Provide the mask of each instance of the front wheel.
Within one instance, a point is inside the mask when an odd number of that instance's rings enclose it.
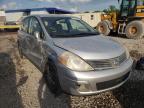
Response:
[[[97,28],[99,32],[100,33],[105,35],[106,36],[110,35],[111,30],[110,29],[107,23],[103,21],[99,23],[97,27]]]
[[[141,21],[133,21],[129,23],[126,27],[125,34],[126,32],[126,37],[130,39],[139,39],[143,37],[144,35],[144,23]]]
[[[58,77],[56,68],[54,64],[53,63],[49,63],[46,67],[45,74],[44,72],[44,77],[46,81],[48,87],[51,92],[52,93],[56,95],[62,94],[60,93],[62,92]]]

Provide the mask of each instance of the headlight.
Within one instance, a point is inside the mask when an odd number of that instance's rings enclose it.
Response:
[[[79,71],[89,71],[94,70],[92,67],[79,57],[69,52],[66,52],[62,53],[59,57],[59,59],[60,63],[61,63],[67,67],[72,70]]]

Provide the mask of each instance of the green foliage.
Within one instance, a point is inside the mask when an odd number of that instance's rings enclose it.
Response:
[[[120,10],[118,9],[113,5],[110,5],[109,8],[103,10],[103,12],[108,13],[114,12],[118,12]]]
[[[93,11],[93,13],[102,12],[99,10],[95,10],[97,11]]]
[[[0,8],[0,11],[4,11],[5,10]]]
[[[84,13],[91,13],[89,11],[85,11]]]

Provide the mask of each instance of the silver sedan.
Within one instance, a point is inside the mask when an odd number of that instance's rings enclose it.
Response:
[[[83,21],[77,18],[68,16],[56,15],[32,15],[34,16],[29,16],[23,19],[21,28],[18,32],[18,46],[21,57],[25,56],[27,58],[43,73],[49,88],[51,92],[55,93],[59,93],[59,91],[63,91],[70,94],[75,95],[90,95],[114,89],[124,84],[128,79],[130,75],[132,68],[133,62],[126,48],[114,41],[101,35],[95,30]]]

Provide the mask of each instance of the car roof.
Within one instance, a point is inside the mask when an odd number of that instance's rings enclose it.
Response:
[[[73,17],[69,15],[57,14],[46,14],[48,15],[42,14],[43,15],[39,14],[35,14],[37,15],[29,15],[31,16],[42,17],[40,18],[45,17]]]

